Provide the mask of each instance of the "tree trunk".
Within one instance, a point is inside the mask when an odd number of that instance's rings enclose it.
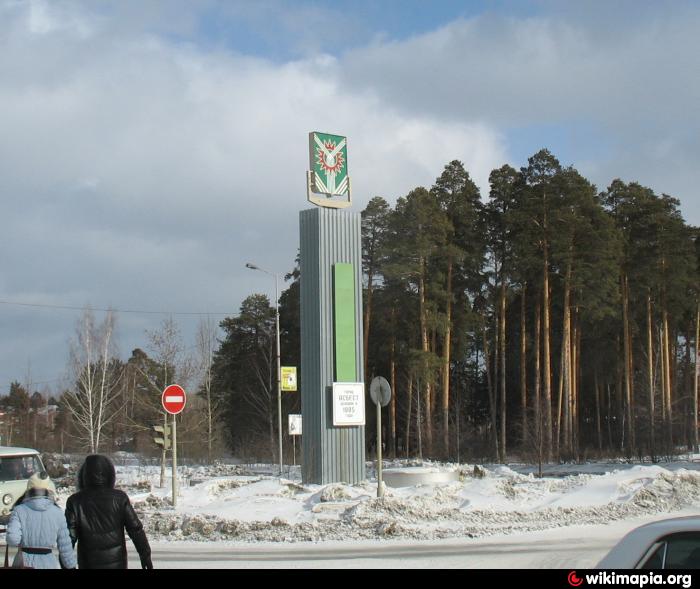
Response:
[[[572,395],[571,412],[572,450],[577,461],[579,458],[579,393],[581,364],[580,360],[581,354],[581,330],[579,318],[578,308],[574,308],[574,315],[572,337]]]
[[[563,328],[561,356],[562,354],[560,381],[563,385],[563,401],[564,405],[563,428],[563,440],[564,452],[567,458],[570,457],[572,449],[571,414],[572,392],[572,356],[571,343],[572,339],[571,326],[570,288],[571,280],[571,263],[568,263],[566,268],[564,287],[563,320]],[[561,387],[559,405],[561,414]]]
[[[629,364],[630,396],[630,446],[633,453],[637,447],[636,436],[637,427],[636,418],[636,405],[634,359],[634,351],[632,334],[632,330],[629,328],[628,333],[629,341],[628,345],[629,353]],[[629,286],[627,283],[628,306],[629,308]]]
[[[693,429],[694,451],[696,452],[700,451],[700,446],[698,436],[698,386],[700,378],[700,354],[698,344],[700,337],[700,303],[698,303],[698,307],[696,313],[695,342],[695,374],[694,383],[693,406]]]
[[[483,330],[484,354],[484,358],[486,370],[487,384],[489,402],[489,406],[491,422],[491,432],[490,437],[493,445],[492,450],[494,459],[497,459],[499,455],[499,448],[497,431],[496,406],[495,393],[493,385],[493,381],[491,371],[491,356],[489,347],[486,326]]]
[[[617,432],[619,439],[619,451],[624,452],[625,435],[624,430],[625,419],[624,406],[623,400],[624,398],[624,371],[623,362],[620,356],[624,357],[624,346],[618,335],[616,339],[617,359],[616,365],[617,373],[617,379],[615,392],[616,394],[616,411],[619,423]]]
[[[551,372],[550,335],[549,283],[548,274],[548,251],[546,243],[544,247],[543,276],[543,349],[544,391],[545,413],[545,431],[546,461],[551,463],[552,457],[552,405]]]
[[[423,457],[422,446],[422,437],[423,423],[421,409],[421,397],[420,393],[421,389],[421,380],[422,379],[418,378],[418,393],[417,397],[416,418],[417,439],[418,455],[421,461]]]
[[[426,302],[425,287],[425,260],[421,257],[420,264],[419,295],[420,305],[420,324],[422,349],[424,356],[422,368],[425,384],[425,418],[426,448],[428,455],[432,455],[432,381],[427,369],[427,355],[429,351],[428,339]]]
[[[623,320],[624,370],[625,376],[625,431],[627,454],[628,458],[631,457],[634,450],[632,415],[631,351],[631,340],[629,324],[629,295],[627,278],[623,273],[622,280]]]
[[[505,281],[502,277],[501,285],[499,306],[500,312],[499,336],[500,366],[500,435],[499,458],[501,463],[505,463],[506,459],[506,361],[506,286]]]
[[[406,422],[405,435],[405,453],[407,459],[410,455],[410,438],[412,411],[413,387],[413,376],[411,373],[408,378],[408,402]]]
[[[162,488],[165,486],[165,479],[166,457],[166,451],[165,444],[163,444],[161,453],[160,476],[160,482],[159,487]],[[165,438],[165,433],[168,427],[167,420],[167,415],[168,415],[165,411],[163,414],[163,422],[164,440]]]
[[[554,454],[557,460],[560,460],[561,456],[561,446],[566,446],[565,441],[562,445],[562,418],[563,406],[565,371],[566,371],[565,362],[565,356],[562,352],[560,356],[560,365],[558,383],[558,392],[556,406],[557,410],[555,422],[554,449]],[[562,349],[564,349],[564,345],[562,343]]]
[[[656,355],[660,357],[660,363],[659,370],[661,375],[660,379],[661,391],[661,410],[662,414],[661,416],[664,439],[665,435],[667,421],[666,408],[666,376],[665,343],[664,330],[662,321],[659,331],[659,351]]]
[[[212,408],[211,391],[209,387],[207,390],[207,407],[206,411],[207,423],[207,463],[212,465],[212,454],[213,450],[212,446],[213,440],[213,419]]]
[[[684,396],[687,401],[683,403],[687,410],[687,415],[691,416],[693,407],[692,402],[692,390],[691,367],[691,334],[693,327],[691,322],[685,336],[685,392]],[[690,429],[693,423],[693,419],[684,419],[684,428],[686,431],[685,439],[689,452],[693,452],[694,444]]]
[[[535,380],[534,384],[535,392],[535,422],[536,442],[541,449],[542,444],[542,439],[544,434],[542,426],[542,413],[541,390],[541,302],[537,301],[535,312],[535,364],[534,368],[535,372]]]
[[[443,389],[442,400],[443,438],[443,448],[445,457],[449,457],[449,409],[450,387],[451,336],[452,290],[452,278],[453,264],[451,258],[448,262],[447,283],[446,330],[443,349],[442,384]]]
[[[672,397],[671,388],[672,384],[671,377],[670,341],[668,325],[668,315],[665,308],[662,310],[664,359],[665,367],[665,393],[666,415],[666,434],[669,454],[673,452],[673,434],[672,429],[673,425],[672,402]]]
[[[600,386],[598,376],[598,371],[597,366],[594,371],[594,383],[595,399],[596,421],[596,428],[598,451],[602,453],[602,436],[601,417],[600,394]]]
[[[389,448],[392,458],[396,457],[397,436],[396,421],[396,409],[397,405],[396,396],[396,371],[395,346],[396,342],[395,329],[392,329],[392,333],[390,343],[390,384],[392,392],[389,407],[390,448]],[[392,327],[395,323],[395,308],[392,308]]]
[[[608,383],[606,388],[607,392],[607,424],[608,444],[608,448],[611,449],[614,447],[611,419],[612,417],[612,401],[611,396],[610,383]]]
[[[370,377],[368,366],[369,357],[368,346],[369,342],[373,289],[373,273],[371,267],[368,271],[368,284],[366,302],[363,325],[363,348],[364,356],[363,360],[364,364],[364,377],[366,382]]]
[[[655,456],[656,452],[655,445],[655,399],[653,363],[653,347],[652,324],[652,315],[651,292],[648,288],[647,297],[647,348],[648,356],[647,361],[649,393],[649,432],[650,453],[652,462],[655,462]]]
[[[521,314],[520,327],[521,335],[520,358],[520,377],[521,399],[521,443],[523,447],[527,444],[527,374],[526,370],[527,356],[526,317],[526,297],[527,283],[523,283],[521,298]]]

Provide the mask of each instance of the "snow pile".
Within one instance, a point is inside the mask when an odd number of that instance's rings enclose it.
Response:
[[[663,468],[659,466],[628,466],[616,464],[586,468],[558,477],[539,478],[503,466],[479,467],[458,466],[461,481],[445,484],[396,488],[386,487],[384,499],[376,499],[376,482],[367,481],[354,485],[336,483],[327,485],[301,484],[297,473],[288,479],[253,474],[240,467],[183,469],[180,474],[180,491],[176,508],[171,507],[169,475],[163,488],[158,487],[160,472],[156,467],[118,467],[118,485],[129,493],[151,539],[162,540],[265,542],[310,542],[373,539],[422,539],[467,538],[541,530],[584,524],[601,524],[700,506],[700,471],[686,468]]]

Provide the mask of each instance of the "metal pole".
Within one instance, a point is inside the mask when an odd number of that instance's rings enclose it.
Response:
[[[277,373],[278,410],[278,427],[279,449],[279,475],[281,478],[283,471],[283,458],[282,435],[282,414],[281,391],[281,374],[280,351],[279,307],[278,280],[278,275],[263,269],[254,264],[246,263],[246,267],[252,270],[258,270],[274,277],[275,283],[275,301],[276,323],[276,351]]]
[[[694,387],[693,410],[693,443],[694,451],[696,452],[700,451],[698,435],[698,382],[700,379],[700,352],[698,346],[698,340],[700,337],[700,301],[697,306],[696,317],[695,344],[695,378]]]
[[[172,501],[173,507],[176,507],[178,490],[177,487],[177,448],[176,425],[176,415],[172,415],[172,420]]]
[[[377,466],[378,480],[377,497],[382,498],[384,494],[382,479],[382,442],[381,419],[381,405],[378,399],[376,403],[377,419]]]
[[[280,467],[279,472],[281,478],[283,469],[282,425],[282,415],[281,392],[281,374],[280,351],[279,308],[278,281],[278,275],[275,273],[275,294],[276,316],[276,350],[277,372],[278,411],[278,425],[279,447],[279,457]]]
[[[419,457],[422,462],[422,436],[421,427],[422,423],[421,406],[420,402],[421,398],[421,381],[422,380],[418,379],[417,402],[417,421],[418,445]]]
[[[163,440],[164,440],[161,458],[160,482],[159,487],[162,488],[165,486],[165,473],[167,456],[166,455],[166,445],[165,441],[167,440],[167,416],[168,414],[164,412],[163,431]]]

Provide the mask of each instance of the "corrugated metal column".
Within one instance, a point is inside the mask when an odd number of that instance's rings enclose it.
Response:
[[[355,353],[355,382],[364,382],[362,339],[361,214],[323,208],[300,211],[301,361],[301,384],[303,427],[302,445],[303,451],[302,474],[304,482],[320,484],[335,482],[355,483],[365,479],[365,452],[364,427],[333,427],[331,386],[336,378],[333,290],[334,264],[350,264],[354,273]],[[341,270],[347,279],[348,268],[344,265]],[[343,321],[344,330],[352,323]]]

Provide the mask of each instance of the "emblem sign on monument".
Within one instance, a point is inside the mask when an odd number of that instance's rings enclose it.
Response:
[[[347,137],[317,132],[310,132],[309,140],[310,171],[307,171],[307,199],[318,206],[334,208],[344,208],[351,205],[351,189],[350,178],[348,174],[347,149]]]

